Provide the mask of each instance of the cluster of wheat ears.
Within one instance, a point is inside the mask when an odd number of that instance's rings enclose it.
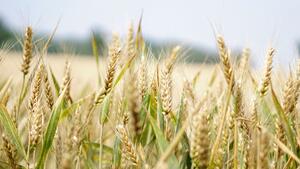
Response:
[[[187,79],[181,82],[172,76],[177,61],[183,50],[178,46],[174,47],[161,62],[156,62],[155,68],[150,70],[147,48],[143,39],[139,25],[136,34],[132,25],[123,43],[118,35],[114,34],[108,48],[106,72],[103,77],[97,68],[99,76],[94,78],[99,87],[89,90],[75,91],[72,87],[72,74],[70,62],[66,61],[63,79],[61,85],[46,61],[46,52],[52,37],[41,47],[36,46],[33,40],[33,32],[31,27],[27,27],[22,45],[23,49],[23,58],[21,66],[22,83],[14,83],[11,78],[1,81],[0,90],[0,132],[2,136],[1,142],[0,168],[35,168],[39,169],[48,168],[92,168],[158,168],[162,169],[215,168],[252,168],[276,169],[287,168],[298,168],[300,164],[300,142],[299,109],[297,105],[299,96],[300,78],[300,63],[294,72],[290,71],[287,75],[285,85],[272,85],[272,63],[276,50],[272,47],[267,50],[264,72],[257,79],[249,65],[250,50],[247,48],[243,50],[240,60],[233,64],[230,51],[221,35],[216,36],[216,43],[218,48],[220,63],[212,73],[207,86],[200,94],[195,89],[199,82],[199,72],[191,79]],[[92,44],[98,69],[100,67],[96,40],[92,39]],[[174,93],[174,83],[182,83],[182,89],[177,89]],[[81,97],[76,98],[71,95],[79,92],[83,93]]]

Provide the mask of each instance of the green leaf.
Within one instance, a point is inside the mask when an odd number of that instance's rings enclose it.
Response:
[[[19,94],[21,94],[20,97],[20,101],[19,99],[20,104],[22,104],[29,90],[30,86],[31,85],[29,85],[31,81],[30,80],[26,80],[28,81],[24,82],[24,88],[22,89],[25,89],[20,91],[23,92]]]
[[[152,129],[150,124],[148,123],[146,123],[145,126],[145,128],[142,133],[140,137],[140,141],[141,145],[145,146],[146,145],[150,143],[152,139],[153,135],[151,131],[153,131],[150,129]]]
[[[163,133],[158,127],[156,124],[155,119],[154,121],[153,117],[149,116],[149,120],[150,122],[156,137],[157,142],[159,147],[160,152],[163,153],[166,149],[167,148],[169,143],[167,141],[165,138],[164,134]]]
[[[222,137],[223,132],[222,132],[225,127],[225,123],[229,107],[229,103],[231,99],[231,85],[228,85],[228,89],[226,93],[226,99],[224,103],[223,109],[221,111],[221,121],[220,121],[215,140],[211,149],[211,152],[209,164],[209,169],[215,167],[213,166],[214,162],[215,155],[217,152],[218,148],[219,148]]]
[[[98,82],[100,86],[101,84],[101,79],[99,65],[99,55],[97,43],[94,33],[92,33],[92,46],[93,56],[95,57],[97,69],[98,77]]]
[[[114,168],[118,168],[120,167],[121,159],[121,142],[119,138],[117,137],[115,137],[115,139],[113,151],[113,155],[112,166],[114,166]]]
[[[51,33],[51,34],[47,40],[42,50],[42,54],[45,54],[47,51],[49,46],[52,41],[57,30],[61,19],[59,19],[57,23],[54,28],[54,29]]]
[[[95,58],[97,66],[99,66],[99,55],[98,48],[95,36],[93,32],[92,33],[92,47],[93,55]]]
[[[12,120],[7,110],[4,105],[0,104],[0,120],[2,125],[5,130],[6,134],[10,139],[10,140],[15,146],[19,154],[20,154],[25,160],[26,156],[25,150],[22,144],[21,139],[18,133],[17,129]]]
[[[140,52],[144,50],[146,46],[145,43],[142,33],[142,24],[143,12],[140,17],[138,26],[136,36],[136,41],[135,39],[136,45],[135,43],[137,51]]]
[[[12,79],[11,76],[5,83],[3,87],[1,88],[0,93],[0,101],[6,93],[11,83]]]
[[[184,153],[180,163],[180,169],[182,169],[191,168],[192,166],[192,161],[189,154],[189,151],[188,151]]]
[[[215,67],[212,74],[208,84],[209,87],[211,87],[214,83],[216,79],[218,71],[217,72],[217,67]]]
[[[110,94],[108,95],[104,98],[102,109],[100,113],[100,114],[99,118],[100,116],[99,122],[100,120],[100,124],[104,124],[107,120],[108,115],[110,106]]]
[[[176,122],[175,127],[176,125],[175,132],[176,134],[179,130],[181,126],[182,118],[182,114],[184,110],[184,94],[183,92],[181,96],[179,110],[177,111],[176,118]]]
[[[56,77],[55,76],[51,68],[52,67],[49,67],[52,79],[53,82],[55,87],[57,96],[59,96],[60,88],[59,84]]]
[[[0,169],[6,169],[11,168],[11,165],[9,163],[2,161],[0,161]],[[22,166],[17,164],[17,169],[24,169],[26,168]]]
[[[63,110],[63,104],[64,96],[66,89],[64,89],[64,90],[59,97],[56,102],[53,109],[48,125],[46,131],[43,141],[42,149],[39,158],[38,163],[36,169],[43,169],[44,167],[45,161],[47,157],[47,155],[52,145],[57,128],[61,113]]]
[[[271,88],[272,98],[276,109],[281,122],[282,122],[283,125],[286,133],[287,134],[287,138],[291,145],[292,150],[295,154],[296,152],[296,146],[297,146],[294,139],[296,134],[293,131],[291,127],[292,126],[289,122],[279,102],[275,92],[271,84]]]
[[[141,121],[142,126],[141,128],[143,129],[141,133],[138,137],[139,138],[137,138],[139,142],[143,145],[145,145],[148,135],[149,129],[151,129],[149,125],[149,123],[147,123],[147,115],[148,117],[147,112],[148,112],[147,109],[149,109],[150,101],[150,96],[147,92],[145,96],[142,100],[142,101],[139,118],[140,118],[140,123]]]
[[[115,87],[122,78],[127,70],[130,66],[132,62],[136,56],[137,55],[135,55],[131,57],[126,64],[125,64],[120,72],[117,77],[113,84],[113,89]]]
[[[83,143],[86,147],[87,146],[92,149],[96,149],[97,151],[98,152],[100,148],[100,144],[95,142],[91,142],[86,140],[87,141],[83,141]],[[108,146],[103,144],[103,151],[106,153],[108,153],[112,155],[113,151],[113,150],[112,148]]]
[[[202,72],[198,71],[194,77],[192,81],[192,85],[194,89],[195,88],[200,76],[200,73]]]
[[[162,106],[162,102],[160,97],[158,94],[157,99],[157,104],[158,102],[157,108],[157,112],[156,110],[157,114],[157,118],[159,122],[159,126],[161,130],[165,130],[164,129],[165,122],[164,117],[162,113],[163,109]]]
[[[74,112],[78,106],[79,104],[80,106],[80,102],[77,102],[73,103],[67,108],[62,111],[61,115],[60,120],[62,120],[66,117],[72,112]]]
[[[176,124],[175,133],[177,134],[180,130],[182,126],[182,116],[183,118],[182,114],[184,111],[184,104],[183,102],[184,98],[184,94],[182,94],[181,99],[180,107],[177,113],[176,118]],[[182,143],[183,148],[187,150],[189,150],[189,144],[188,139],[186,133],[185,133],[181,141]]]
[[[155,134],[157,143],[161,154],[168,148],[169,144],[167,140],[166,140],[164,135],[162,131],[160,130],[156,124],[155,119],[153,117],[149,116],[149,120],[151,124],[153,130]],[[175,156],[176,155],[171,155],[169,162],[169,166],[172,168],[178,167],[179,165],[179,164]]]

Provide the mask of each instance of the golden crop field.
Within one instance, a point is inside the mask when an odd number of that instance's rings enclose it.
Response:
[[[273,60],[276,55],[276,49],[271,47],[266,50],[264,69],[260,72],[250,66],[251,49],[245,48],[239,60],[233,59],[230,53],[230,48],[221,34],[216,35],[216,44],[220,62],[213,65],[182,63],[185,52],[179,45],[167,50],[157,60],[149,51],[143,40],[141,31],[130,27],[124,41],[115,33],[110,42],[107,56],[99,58],[97,44],[93,40],[94,57],[88,57],[65,54],[47,54],[47,42],[42,47],[35,44],[33,38],[34,32],[31,27],[27,27],[22,43],[23,53],[13,52],[2,49],[0,53],[0,131],[1,135],[0,168],[19,168],[34,169],[55,168],[59,169],[80,168],[96,169],[109,168],[119,169],[123,168],[188,169],[192,168],[207,169],[224,168],[266,169],[299,168],[300,164],[299,109],[298,104],[300,81],[300,62],[292,65],[290,72],[286,72],[277,67],[273,67]]]

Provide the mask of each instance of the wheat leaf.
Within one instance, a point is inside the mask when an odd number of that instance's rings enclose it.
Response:
[[[2,125],[5,130],[6,135],[10,138],[11,141],[15,146],[19,154],[24,158],[26,157],[26,155],[25,150],[21,141],[21,139],[18,133],[17,129],[12,120],[7,110],[4,105],[0,104],[0,120]]]
[[[62,113],[63,109],[63,104],[64,96],[66,89],[64,89],[64,90],[61,94],[57,100],[55,104],[50,118],[48,124],[43,141],[42,148],[39,158],[38,163],[36,169],[43,169],[44,167],[45,161],[47,157],[47,155],[52,145],[57,128],[61,113]]]

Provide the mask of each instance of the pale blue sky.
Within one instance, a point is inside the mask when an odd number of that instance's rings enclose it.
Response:
[[[246,46],[251,48],[255,57],[258,62],[263,60],[266,48],[271,44],[278,49],[277,62],[293,63],[297,55],[296,45],[296,41],[300,39],[300,0],[193,0],[109,0],[105,1],[97,0],[2,0],[0,8],[0,16],[3,16],[9,24],[18,29],[24,28],[27,24],[31,24],[35,30],[50,32],[53,28],[60,17],[62,18],[58,31],[58,36],[65,35],[74,35],[83,37],[89,34],[92,27],[102,27],[105,31],[110,32],[114,31],[124,34],[130,22],[133,21],[137,22],[142,10],[144,11],[143,24],[143,31],[146,36],[160,40],[171,39],[206,47],[215,48],[215,42],[212,24],[216,26],[217,30],[221,32],[230,46],[234,48]]]

